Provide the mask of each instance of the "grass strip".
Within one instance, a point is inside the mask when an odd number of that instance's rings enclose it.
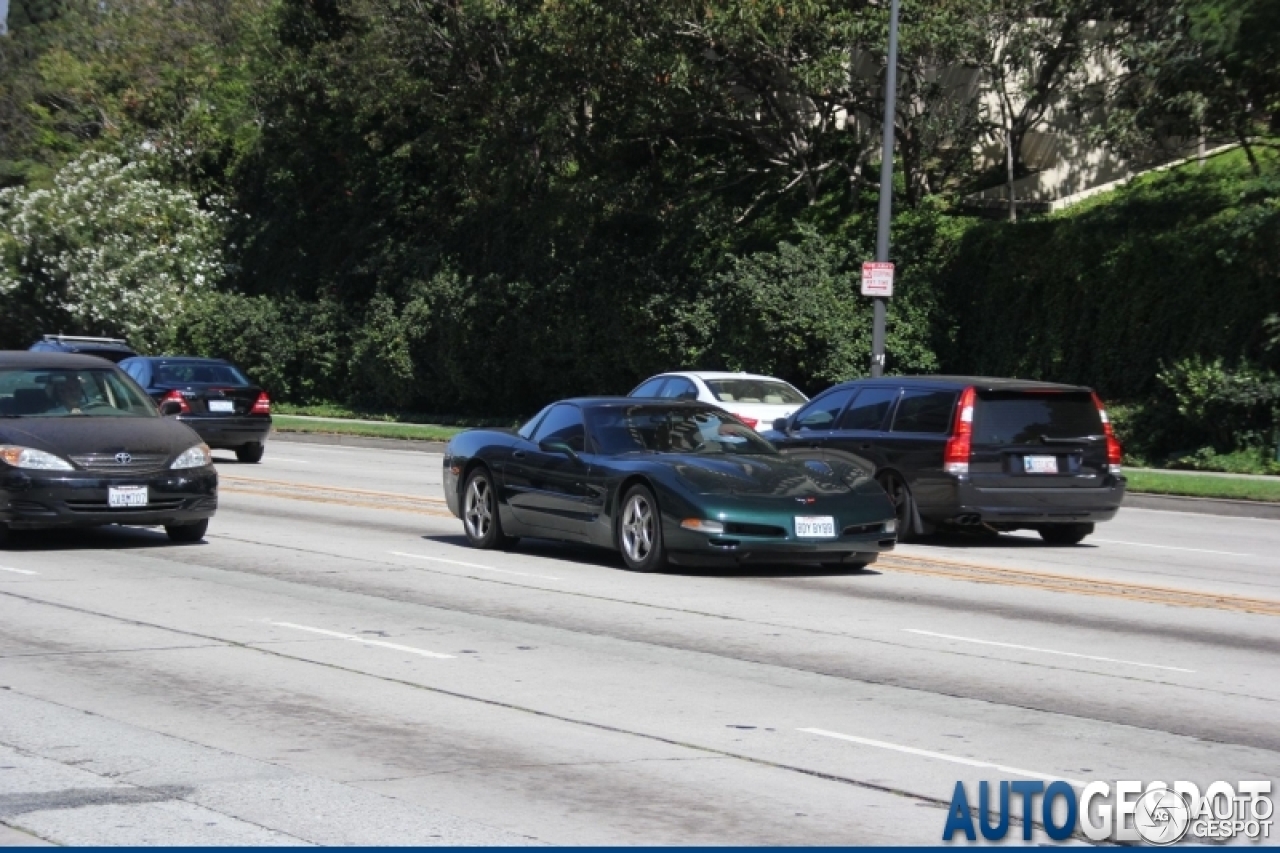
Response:
[[[1168,474],[1130,471],[1126,473],[1129,492],[1226,499],[1250,500],[1268,502],[1280,502],[1280,476],[1274,482],[1241,478],[1196,476],[1183,474]]]
[[[341,435],[434,441],[446,441],[463,430],[459,428],[434,425],[394,423],[350,423],[335,421],[317,421],[283,415],[273,415],[273,424],[276,431],[283,432]]]

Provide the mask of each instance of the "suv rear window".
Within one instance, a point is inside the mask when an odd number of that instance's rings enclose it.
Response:
[[[976,407],[973,437],[973,444],[997,445],[1039,444],[1042,437],[1061,439],[1103,435],[1103,428],[1099,414],[1091,396],[1084,392],[988,392],[979,394],[979,403]]]

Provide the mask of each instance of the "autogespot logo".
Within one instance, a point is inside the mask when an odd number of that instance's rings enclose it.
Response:
[[[1189,782],[1143,782],[1128,780],[1113,783],[1093,782],[1082,786],[1080,793],[1068,782],[1015,781],[979,782],[976,811],[963,782],[956,782],[943,833],[943,841],[952,841],[958,832],[971,842],[980,834],[989,842],[1004,839],[1013,820],[1020,821],[1022,840],[1031,840],[1037,823],[1051,840],[1063,841],[1078,833],[1092,841],[1142,841],[1162,847],[1186,839],[1196,843],[1221,842],[1240,837],[1256,843],[1270,838],[1274,805],[1270,797],[1271,781],[1213,782],[1202,795],[1197,785]]]

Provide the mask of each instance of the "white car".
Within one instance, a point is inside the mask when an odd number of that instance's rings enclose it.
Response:
[[[749,427],[760,431],[770,429],[777,418],[788,417],[808,401],[808,397],[789,384],[776,378],[746,373],[696,371],[666,373],[655,376],[642,383],[627,395],[633,397],[668,398],[696,400],[718,406],[735,415]]]

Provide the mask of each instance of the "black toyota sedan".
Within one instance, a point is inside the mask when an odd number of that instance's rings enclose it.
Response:
[[[453,437],[444,453],[444,494],[450,510],[461,519],[469,543],[478,548],[510,547],[521,536],[582,542],[620,551],[627,569],[653,572],[668,564],[802,563],[864,566],[895,545],[894,508],[868,471],[851,464],[788,460],[733,415],[706,403],[628,398],[583,398],[552,404],[517,431],[472,430]]]
[[[7,540],[12,530],[110,525],[163,526],[174,542],[194,542],[202,539],[217,506],[217,478],[209,449],[189,427],[171,418],[161,417],[154,403],[117,367],[98,357],[44,352],[0,352],[0,545]]]
[[[252,382],[235,366],[226,360],[181,356],[128,358],[118,365],[141,385],[166,414],[172,414],[192,428],[211,448],[234,450],[240,463],[259,463],[263,457],[266,441],[272,426],[270,399],[266,391]]]

